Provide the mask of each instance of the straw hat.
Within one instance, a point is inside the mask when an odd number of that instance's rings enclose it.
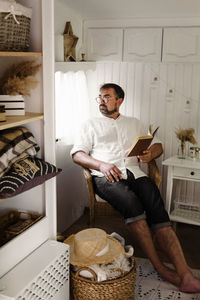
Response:
[[[97,228],[90,228],[81,231],[74,235],[69,236],[64,242],[70,245],[70,264],[77,266],[88,266],[96,264],[106,264],[110,263],[120,256],[120,255],[125,253],[124,249],[118,241],[110,236],[106,234],[104,230]]]

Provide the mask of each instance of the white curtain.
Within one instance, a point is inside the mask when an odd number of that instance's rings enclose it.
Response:
[[[88,92],[86,77],[84,71],[72,72],[67,72],[65,73],[60,71],[55,73],[55,95],[56,103],[55,107],[56,111],[56,138],[60,139],[68,145],[72,145],[74,142],[74,138],[76,129],[81,126],[82,122],[88,119],[90,112]]]

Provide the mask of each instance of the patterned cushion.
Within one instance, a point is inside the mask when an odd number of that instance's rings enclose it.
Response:
[[[28,190],[36,186],[41,184],[47,180],[55,176],[62,171],[55,166],[41,159],[34,157],[29,157],[16,162],[15,162],[10,169],[4,176],[0,178],[0,198],[7,198],[11,197]]]
[[[36,155],[40,148],[39,148],[33,135],[26,127],[18,127],[14,128],[11,128],[1,131],[0,138],[0,177],[4,176],[5,173],[9,170],[12,165],[13,164],[18,161],[30,156],[36,156]]]

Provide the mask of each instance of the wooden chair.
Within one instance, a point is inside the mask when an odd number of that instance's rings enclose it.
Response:
[[[95,194],[93,186],[92,177],[89,169],[85,168],[83,168],[83,173],[86,180],[89,193],[90,209],[90,226],[93,227],[95,223],[95,217],[98,216],[117,216],[122,218],[121,214],[117,211],[106,201],[101,198],[96,194]],[[148,165],[148,175],[156,184],[159,187],[161,180],[161,176],[160,174],[157,166],[155,160],[152,160]]]
[[[83,168],[83,173],[86,180],[89,193],[90,209],[90,226],[93,227],[95,222],[95,217],[98,216],[118,216],[122,218],[122,217],[119,212],[114,209],[109,203],[98,196],[94,191],[91,173],[90,173],[89,169]]]
[[[88,168],[83,168],[84,177],[85,177],[87,184],[89,193],[90,201],[90,226],[93,227],[95,222],[95,216],[118,216],[122,217],[119,212],[114,209],[109,203],[101,198],[97,195],[95,193],[93,187],[92,177],[90,172]],[[148,175],[155,183],[158,187],[159,188],[162,178],[156,163],[155,159],[152,160],[152,161],[148,163]],[[149,131],[154,137],[159,127],[157,127],[153,132],[152,129],[152,125],[150,125],[149,127]]]

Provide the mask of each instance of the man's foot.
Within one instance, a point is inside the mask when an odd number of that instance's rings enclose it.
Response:
[[[190,293],[199,293],[200,291],[200,280],[196,278],[195,278],[190,272],[186,274],[183,279],[179,287],[179,290],[183,292]]]
[[[158,269],[157,270],[161,277],[164,279],[177,286],[180,286],[181,282],[181,280],[179,276],[176,271],[171,269],[163,264],[162,267],[161,267]]]

